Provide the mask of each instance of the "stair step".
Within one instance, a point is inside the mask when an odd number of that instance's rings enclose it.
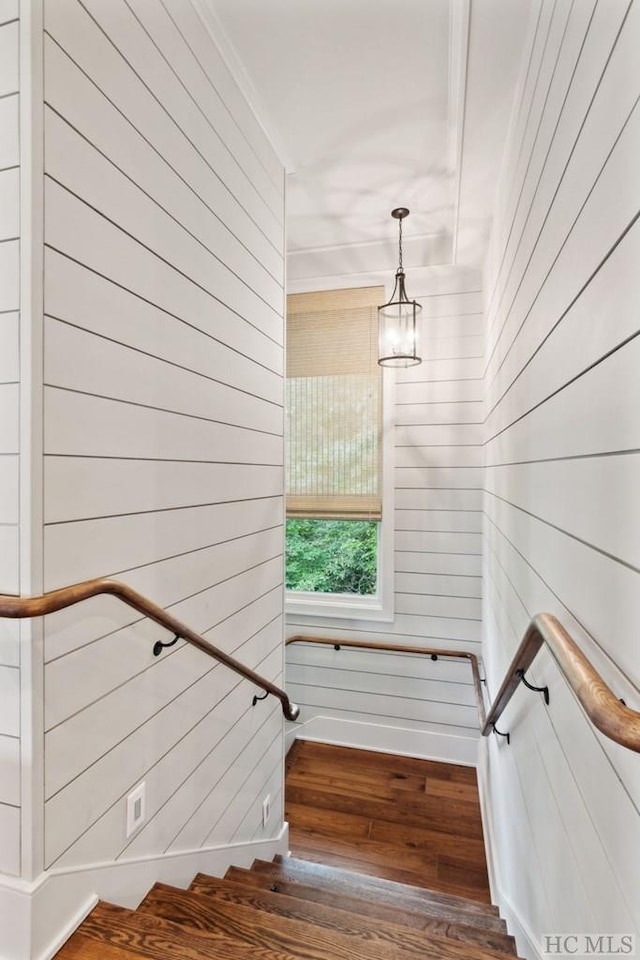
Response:
[[[421,917],[413,927],[402,922],[405,914],[393,908],[384,908],[356,898],[329,894],[332,903],[287,895],[290,885],[285,882],[277,886],[287,888],[277,892],[258,888],[229,880],[223,880],[198,874],[190,886],[191,891],[221,901],[242,904],[268,913],[313,922],[320,926],[338,930],[345,935],[369,939],[373,936],[384,942],[402,943],[403,949],[410,953],[416,953],[423,957],[431,942],[431,937],[445,938],[455,941],[459,946],[466,944],[473,948],[480,948],[499,956],[515,956],[514,939],[508,935],[475,928],[467,925]]]
[[[307,861],[277,856],[273,863],[256,860],[251,868],[257,872],[263,872],[286,879],[299,880],[312,885],[324,886],[334,890],[399,906],[412,904],[423,908],[427,905],[442,908],[448,917],[464,921],[464,917],[472,917],[476,926],[484,926],[496,921],[501,924],[498,911],[495,906],[453,895],[441,893],[364,874],[355,874],[345,870]]]
[[[226,878],[252,886],[334,906],[349,901],[351,910],[367,916],[387,916],[382,911],[390,911],[389,916],[392,921],[416,929],[423,929],[425,921],[436,920],[456,924],[468,925],[480,930],[503,934],[507,934],[506,925],[498,916],[474,915],[464,915],[447,906],[422,900],[418,901],[408,899],[402,895],[386,894],[383,900],[370,891],[363,891],[355,886],[336,887],[329,881],[316,882],[310,877],[307,882],[301,878],[284,876],[277,873],[245,870],[238,868],[231,868],[227,871]]]
[[[382,901],[373,893],[354,888],[333,886],[330,881],[317,883],[310,877],[306,883],[303,878],[282,876],[276,873],[244,870],[232,866],[227,872],[226,877],[267,890],[274,890],[290,896],[334,906],[350,901],[349,909],[365,916],[389,916],[392,922],[422,930],[427,920],[438,920],[448,923],[468,925],[480,930],[507,934],[506,924],[499,917],[491,916],[468,916],[446,907],[424,901],[416,902],[401,895],[387,894]]]
[[[292,918],[272,913],[261,922],[254,906],[220,901],[188,891],[157,885],[140,905],[139,910],[188,927],[201,933],[216,930],[254,945],[298,955],[310,956],[322,960],[403,960],[409,951],[403,943],[403,930],[394,941],[392,930],[390,939],[383,940],[372,930],[366,938],[342,932],[336,923],[320,925],[315,920]],[[418,953],[422,956],[428,951],[429,956],[441,960],[482,960],[488,957],[506,960],[506,954],[491,954],[479,947],[460,943],[440,937],[434,937],[421,944]]]
[[[206,933],[151,915],[106,903],[101,901],[83,922],[81,926],[57,955],[57,960],[134,960],[139,957],[148,960],[296,960],[295,955],[279,950],[273,950],[232,937],[215,929]],[[309,960],[313,960],[313,954],[308,954]]]
[[[486,870],[479,871],[444,856],[418,857],[408,852],[402,869],[389,867],[390,853],[398,851],[370,840],[360,841],[335,840],[329,843],[325,838],[309,835],[297,829],[295,833],[295,854],[298,859],[313,862],[359,874],[378,876],[383,872],[384,878],[402,884],[465,899],[471,899],[481,904],[491,905]]]

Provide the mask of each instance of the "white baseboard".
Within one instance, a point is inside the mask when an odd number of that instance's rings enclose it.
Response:
[[[539,942],[506,895],[502,891],[498,902],[501,914],[507,925],[508,931],[515,938],[517,947],[517,955],[525,960],[549,960],[544,956]]]
[[[489,793],[488,774],[488,742],[485,738],[481,738],[478,748],[477,768],[476,768],[484,843],[491,896],[493,904],[498,904],[501,886],[498,863],[495,855],[496,851],[496,837],[493,820],[491,801]]]
[[[185,889],[198,871],[221,877],[230,865],[249,866],[255,858],[271,860],[276,854],[286,854],[288,850],[288,824],[284,823],[278,835],[272,839],[233,844],[130,860],[101,863],[45,873],[33,884],[16,881],[0,882],[0,960],[50,960],[77,927],[99,899],[134,908],[154,883],[160,881]]]
[[[502,917],[505,921],[509,932],[516,939],[517,955],[525,960],[544,960],[541,945],[505,892],[501,879],[496,834],[494,826],[488,774],[489,750],[488,742],[483,738],[479,746],[477,772],[479,795],[485,847],[492,902],[498,906]]]
[[[295,724],[287,731],[286,738],[302,739],[380,752],[453,763],[468,766],[476,766],[478,739],[427,731],[353,721],[336,717],[316,716],[301,724]]]

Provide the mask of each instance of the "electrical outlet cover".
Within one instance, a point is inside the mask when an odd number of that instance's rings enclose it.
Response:
[[[144,821],[146,816],[146,783],[143,781],[126,797],[126,838],[132,836],[140,827]]]
[[[270,794],[263,799],[262,806],[262,824],[263,828],[267,826],[270,818],[271,802]]]

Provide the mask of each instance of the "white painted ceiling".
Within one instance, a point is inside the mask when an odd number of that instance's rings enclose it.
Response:
[[[287,165],[287,229],[290,278],[310,272],[364,272],[396,265],[397,225],[390,217],[392,207],[407,206],[412,212],[404,227],[407,266],[452,263],[479,266],[485,252],[499,167],[505,142],[532,0],[207,0],[223,32],[227,54],[241,65],[250,96]]]

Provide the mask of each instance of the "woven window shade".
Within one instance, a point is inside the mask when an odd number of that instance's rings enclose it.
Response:
[[[381,516],[381,459],[382,409],[381,370],[377,362],[377,305],[384,300],[384,287],[361,288],[291,295],[287,298],[287,516],[302,518],[379,520]]]

